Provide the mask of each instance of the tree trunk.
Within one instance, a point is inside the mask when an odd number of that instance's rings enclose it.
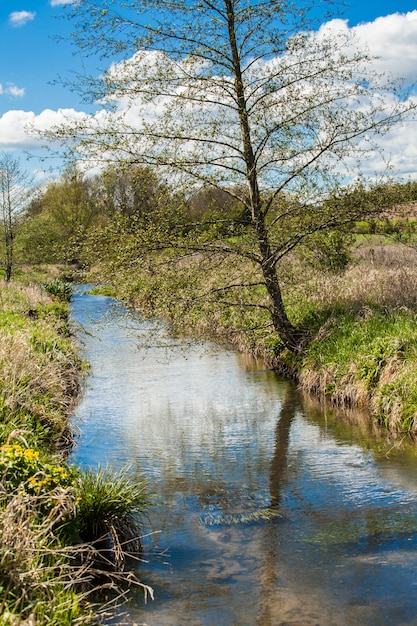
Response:
[[[12,267],[9,263],[6,265],[5,276],[5,280],[6,282],[10,282],[12,271]]]
[[[246,165],[246,174],[249,191],[249,199],[251,211],[252,221],[257,237],[259,250],[261,259],[260,263],[270,302],[270,312],[274,328],[286,347],[292,351],[297,351],[300,345],[301,333],[291,323],[287,315],[283,300],[275,263],[272,262],[272,254],[265,222],[261,196],[258,183],[257,165],[253,149],[241,64],[236,37],[235,17],[232,0],[225,0],[225,7],[227,11],[229,40],[233,65],[234,83],[243,147],[243,152]]]
[[[6,258],[5,277],[6,283],[10,281],[12,273],[13,261],[13,243],[14,245],[12,227],[11,222],[11,218],[6,226],[5,224],[6,232],[5,240],[6,254]]]
[[[272,321],[274,328],[286,347],[294,352],[299,351],[300,342],[302,335],[300,331],[295,328],[288,318],[282,296],[280,284],[275,264],[272,260],[272,254],[263,218],[258,220],[255,226],[258,237],[258,243],[261,256],[261,267],[270,301],[270,309]]]
[[[302,333],[290,321],[287,315],[285,307],[282,298],[281,290],[275,267],[270,268],[268,262],[262,264],[262,269],[266,287],[270,300],[270,308],[271,316],[274,328],[286,347],[293,352],[299,351],[302,338]]]

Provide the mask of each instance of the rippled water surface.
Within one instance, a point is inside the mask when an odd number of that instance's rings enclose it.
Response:
[[[129,610],[131,621],[149,626],[270,626],[417,625],[417,460],[412,445],[397,453],[398,442],[388,442],[362,425],[352,426],[305,403],[291,385],[255,363],[231,351],[215,350],[213,346],[171,340],[164,336],[163,328],[107,297],[85,295],[81,288],[72,301],[72,314],[92,369],[85,394],[73,417],[82,432],[73,458],[76,462],[94,467],[99,464],[130,465],[134,474],[147,477],[156,499],[149,518],[149,536],[145,540],[145,561],[140,568],[141,579],[155,589],[155,601],[144,604],[142,594],[138,594]]]

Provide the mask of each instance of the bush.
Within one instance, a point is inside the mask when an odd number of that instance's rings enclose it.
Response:
[[[319,232],[311,236],[300,251],[301,255],[310,266],[318,270],[330,272],[336,274],[345,270],[351,260],[351,250],[354,238],[353,234],[334,229],[333,231]]]
[[[67,282],[57,278],[43,284],[42,287],[47,293],[65,301],[69,301],[73,293],[72,286]]]

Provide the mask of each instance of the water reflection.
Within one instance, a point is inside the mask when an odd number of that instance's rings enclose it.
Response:
[[[292,385],[288,387],[283,399],[275,431],[275,447],[270,470],[270,485],[271,507],[278,508],[281,501],[281,495],[282,485],[285,480],[288,461],[289,438],[291,425],[295,417],[296,411],[300,406],[300,396]]]
[[[282,381],[256,363],[228,351],[213,350],[213,346],[172,342],[159,334],[161,328],[107,298],[77,295],[72,305],[74,317],[85,327],[85,354],[93,366],[88,388],[75,416],[83,432],[73,459],[87,465],[109,462],[116,465],[130,463],[133,473],[148,476],[157,498],[150,517],[150,527],[160,532],[146,539],[146,562],[141,567],[141,577],[155,588],[156,601],[145,606],[140,595],[130,609],[132,620],[154,626],[188,625],[278,625],[417,624],[417,595],[409,591],[417,586],[417,461],[414,453],[392,454],[393,443],[366,426],[354,428],[333,412],[324,413],[305,401],[289,383]]]

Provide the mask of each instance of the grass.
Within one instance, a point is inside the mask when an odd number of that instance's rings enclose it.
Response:
[[[9,433],[17,428],[25,430],[29,439],[34,437],[38,445],[44,442],[54,442],[56,446],[61,446],[66,438],[68,429],[68,417],[77,399],[82,366],[69,337],[66,320],[68,313],[67,304],[53,301],[43,291],[40,287],[25,287],[15,284],[7,285],[3,284],[0,289],[0,409],[1,423],[0,436],[5,440]]]
[[[113,287],[111,285],[107,284],[108,285],[102,285],[96,286],[91,289],[90,288],[89,294],[94,295],[100,295],[110,297],[114,297],[115,295],[115,291]]]
[[[140,557],[142,550],[140,538],[138,534],[138,521],[143,518],[151,501],[143,480],[132,481],[126,468],[116,472],[108,468],[100,468],[96,471],[88,470],[80,473],[77,482],[77,491],[78,497],[75,520],[78,532],[83,541],[101,545],[106,554],[107,561],[111,555],[111,560],[117,564],[119,568],[123,568],[126,560],[126,554],[136,557]]]
[[[55,278],[51,280],[46,282],[42,286],[45,291],[50,294],[59,298],[60,300],[69,301],[72,295],[72,288],[70,283],[59,278]]]
[[[52,542],[53,527],[63,514],[67,512],[68,504],[63,496],[59,505],[45,517],[39,518],[39,498],[34,497],[28,498],[16,493],[10,497],[3,496],[0,519],[0,582],[2,593],[0,624],[21,624],[23,620],[35,624],[92,624],[93,614],[70,587],[74,587],[74,581],[79,577],[65,551],[56,541]]]
[[[355,262],[342,277],[317,276],[316,297],[309,302],[317,312],[317,318],[326,310],[322,323],[315,328],[312,340],[299,368],[299,379],[302,390],[328,399],[334,404],[366,407],[374,417],[392,431],[417,432],[417,331],[415,322],[417,318],[417,286],[416,251],[412,248],[395,244],[387,246],[368,247],[362,246],[356,253]]]
[[[115,605],[126,598],[126,584],[140,586],[147,594],[153,591],[124,569],[134,549],[139,553],[140,543],[139,533],[140,519],[150,502],[144,484],[132,481],[126,471],[119,473],[108,470],[83,471],[65,462],[73,441],[68,419],[80,392],[80,382],[84,369],[72,343],[68,328],[68,290],[65,283],[54,281],[51,289],[15,283],[0,284],[0,598],[0,626],[47,624],[55,626],[98,623],[99,613],[107,613],[106,606],[99,608],[88,600],[101,589],[105,589]]]
[[[65,266],[45,264],[34,264],[28,265],[23,264],[19,265],[16,265],[13,271],[12,278],[13,282],[22,285],[30,287],[34,285],[40,285],[55,279],[62,280],[62,277],[68,274],[72,275]],[[3,277],[4,271],[0,276]]]

